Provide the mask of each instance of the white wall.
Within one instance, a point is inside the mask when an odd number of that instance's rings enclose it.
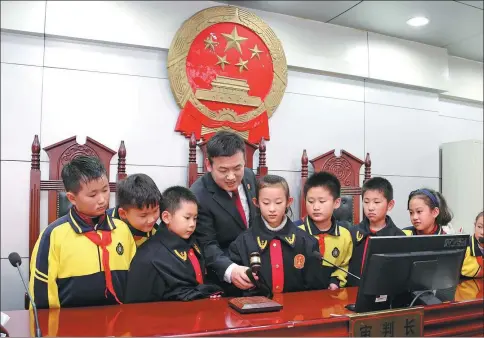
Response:
[[[3,31],[1,38],[1,236],[1,310],[20,309],[23,303],[23,292],[17,276],[6,260],[9,252],[17,250],[24,259],[24,271],[28,271],[28,204],[30,148],[34,134],[39,134],[42,147],[74,135],[89,136],[117,151],[120,140],[126,140],[128,173],[144,172],[153,177],[160,189],[177,184],[187,184],[188,141],[173,131],[179,110],[170,91],[166,70],[166,49],[118,45],[120,41],[108,35],[98,39],[114,39],[112,43],[38,36]],[[483,139],[483,110],[481,105],[440,99],[437,93],[407,89],[371,81],[327,76],[313,71],[293,70],[288,73],[288,88],[280,106],[270,121],[271,140],[267,144],[267,161],[270,172],[287,177],[298,206],[300,158],[305,147],[311,159],[333,148],[346,150],[361,158],[368,152],[372,153],[372,174],[386,176],[394,184],[396,205],[391,215],[400,227],[409,225],[405,203],[409,192],[418,187],[439,188],[439,145],[444,142],[468,139]],[[158,32],[153,19],[145,22],[141,32]],[[42,178],[47,178],[47,157],[42,150],[41,159]],[[43,208],[42,227],[46,226],[46,193],[41,194]],[[189,14],[173,13],[179,25]],[[85,38],[95,39],[96,30],[92,29]],[[197,3],[190,4],[194,13],[201,5]],[[287,54],[296,53],[289,46],[284,45]],[[114,179],[116,159],[110,168]],[[2,1],[2,26],[5,5]],[[111,20],[121,20],[120,13]],[[124,14],[129,8],[117,9]]]
[[[463,233],[469,234],[473,234],[475,230],[475,218],[483,209],[484,202],[483,195],[483,143],[479,141],[459,141],[441,144],[442,193],[447,197],[447,202],[451,205],[454,217],[453,222],[463,228]],[[454,179],[454,177],[459,177],[459,179]]]
[[[483,99],[483,63],[457,57],[449,56],[449,77],[453,80],[449,82],[449,87],[447,92],[441,95],[445,97],[460,99],[459,98],[471,101],[480,102],[482,103]]]
[[[452,96],[474,101],[477,93],[482,93],[482,62],[479,69],[473,66],[478,75],[469,77],[466,86],[461,87],[462,77],[466,78],[469,72],[468,67],[455,66],[455,61],[449,61],[447,49],[422,44],[346,27],[293,17],[285,15],[250,9],[269,24],[283,44],[289,66],[402,84],[440,93],[451,91]],[[1,1],[1,30],[17,31],[53,36],[163,49],[168,49],[175,34],[182,22],[198,11],[209,7],[226,5],[212,1]]]

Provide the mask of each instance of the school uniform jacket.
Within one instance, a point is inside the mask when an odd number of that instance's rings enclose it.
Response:
[[[478,241],[474,235],[471,235],[468,246],[466,252],[461,272],[463,276],[472,278],[476,278],[483,277],[484,266],[483,263],[483,255],[480,249]]]
[[[419,235],[417,232],[416,228],[414,226],[410,226],[405,228],[404,227],[403,232],[408,236],[415,236]],[[445,235],[446,233],[440,225],[436,225],[433,230],[429,235]]]
[[[108,214],[100,218],[101,222],[93,226],[85,222],[72,207],[67,214],[50,224],[41,234],[34,247],[30,264],[31,272],[29,287],[38,308],[51,308],[117,304],[116,300],[108,290],[106,293],[106,282],[103,264],[103,250],[82,234],[95,231],[102,236],[102,231],[110,231],[112,240],[107,247],[109,254],[109,265],[111,272],[113,288],[119,300],[123,300],[129,266],[136,251],[136,246],[132,236],[126,224],[120,220],[111,218]]]
[[[368,244],[368,238],[371,236],[405,236],[405,233],[395,225],[390,216],[386,216],[386,227],[375,233],[371,233],[369,225],[369,221],[365,216],[362,222],[350,228],[353,245],[353,250],[352,257],[349,264],[349,272],[350,272],[357,276],[361,276],[364,264],[363,259],[366,253],[366,249]],[[360,281],[348,274],[348,281],[347,286],[358,286]]]
[[[150,302],[166,300],[178,300],[185,301],[206,298],[212,294],[222,291],[218,286],[210,284],[204,284],[205,278],[205,262],[193,235],[187,241],[173,233],[162,223],[158,232],[148,241],[140,247],[130,266],[126,291],[126,303]]]
[[[112,218],[120,219],[121,220],[127,224],[129,229],[131,232],[135,241],[137,247],[144,243],[147,239],[151,237],[155,234],[159,227],[159,223],[155,223],[155,224],[151,231],[147,232],[144,232],[133,227],[128,221],[129,220],[123,220],[119,215],[118,207],[108,209],[107,214],[111,215]]]
[[[320,261],[314,257],[313,252],[319,252],[317,241],[311,236],[294,225],[292,221],[288,219],[284,227],[277,232],[269,230],[261,219],[257,219],[251,228],[242,234],[230,245],[229,250],[230,259],[239,265],[250,266],[250,253],[259,252],[261,260],[261,268],[260,273],[267,286],[274,293],[302,291],[307,290],[324,289],[328,287],[328,280],[324,278]],[[246,296],[254,294],[257,290],[243,292]]]
[[[206,262],[208,269],[212,269],[216,274],[218,279],[222,282],[226,269],[233,263],[228,257],[228,247],[238,236],[247,229],[236,207],[234,202],[226,191],[220,188],[213,180],[211,173],[207,173],[197,180],[190,188],[197,198],[198,202],[198,213],[197,226],[195,235],[201,246]],[[256,217],[256,209],[251,200],[256,196],[256,179],[252,170],[245,168],[244,175],[242,182],[248,203],[250,216],[247,221],[249,226]]]
[[[468,279],[460,282],[457,287],[455,293],[455,301],[458,302],[465,301],[474,300],[478,297],[482,283],[474,279]]]
[[[351,235],[349,230],[345,227],[339,225],[334,216],[331,219],[331,226],[329,230],[325,232],[320,231],[308,215],[304,220],[298,220],[294,224],[314,237],[318,240],[319,249],[324,258],[335,265],[347,270],[349,266],[349,262],[352,256],[353,246]],[[325,279],[329,280],[329,284],[333,283],[341,287],[345,287],[347,280],[347,273],[344,272],[332,266],[326,262],[322,261],[322,265],[324,270]]]

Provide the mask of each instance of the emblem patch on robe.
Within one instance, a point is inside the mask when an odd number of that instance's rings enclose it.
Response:
[[[300,269],[304,268],[305,260],[305,256],[301,254],[297,254],[294,258],[294,267],[298,269]]]
[[[124,248],[122,244],[120,243],[122,242],[119,242],[116,247],[116,251],[118,254],[119,255],[123,255],[124,251]]]
[[[181,259],[184,261],[186,261],[187,257],[187,255],[186,251],[180,252],[178,250],[174,250],[175,254]]]
[[[267,245],[267,240],[261,240],[260,237],[257,237],[257,242],[259,246],[262,249],[260,250],[264,250]]]
[[[193,246],[193,247],[197,252],[200,256],[201,254],[201,252],[199,248],[195,243]]]
[[[335,247],[332,252],[332,256],[335,258],[337,258],[340,254],[340,252],[338,248],[336,247]]]
[[[286,241],[291,245],[293,245],[295,240],[295,234],[291,234],[293,235],[290,237],[285,237]]]
[[[356,234],[356,238],[358,242],[362,240],[363,238],[363,234],[358,231]]]

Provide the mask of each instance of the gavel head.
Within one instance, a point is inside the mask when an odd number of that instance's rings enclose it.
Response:
[[[260,271],[261,265],[261,261],[260,254],[257,252],[252,252],[250,255],[250,267],[253,273],[257,273]]]

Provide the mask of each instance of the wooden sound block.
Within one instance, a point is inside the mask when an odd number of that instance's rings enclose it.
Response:
[[[283,307],[282,305],[266,297],[258,296],[253,297],[242,297],[232,298],[229,302],[229,306],[238,312],[244,314],[268,312],[280,311]]]

